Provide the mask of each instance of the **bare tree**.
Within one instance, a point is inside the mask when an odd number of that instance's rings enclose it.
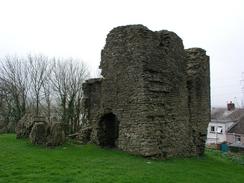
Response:
[[[27,109],[32,109],[34,104],[35,114],[38,115],[43,114],[41,110],[42,108],[48,118],[49,122],[51,118],[52,108],[59,112],[61,115],[62,122],[67,125],[66,133],[72,133],[78,130],[81,121],[81,101],[83,96],[82,89],[82,84],[89,76],[88,70],[85,64],[71,58],[63,60],[55,58],[51,60],[42,55],[32,56],[34,55],[30,55],[25,58],[16,57],[6,57],[1,60],[0,75],[0,118],[4,117],[5,121],[11,121],[13,118],[16,123],[25,113]],[[57,98],[57,102],[53,101]]]
[[[88,78],[89,74],[88,70],[84,63],[76,61],[71,58],[70,59],[62,60],[55,60],[55,65],[53,81],[54,91],[58,94],[59,98],[59,103],[61,107],[62,119],[63,122],[68,126],[69,126],[69,131],[66,133],[72,133],[77,130],[78,127],[80,122],[81,108],[81,104],[80,106],[82,95],[82,83]]]
[[[50,63],[48,57],[41,55],[35,56],[29,55],[28,58],[29,70],[31,82],[31,90],[34,97],[35,103],[36,112],[35,112],[38,117],[39,113],[39,109],[41,100],[43,99],[44,89],[45,82],[47,82],[50,75],[52,71],[52,66],[51,68]]]
[[[2,94],[4,94],[5,100],[8,104],[10,110],[14,111],[13,116],[16,122],[17,121],[24,115],[26,109],[27,96],[29,89],[29,84],[27,68],[24,59],[16,57],[17,56],[9,57],[11,56],[6,56],[5,58],[1,60],[0,75],[1,87],[0,85]]]
[[[45,82],[43,86],[44,96],[47,107],[46,112],[47,110],[47,116],[49,123],[51,119],[50,120],[51,116],[51,86],[49,81],[48,81],[46,82]]]

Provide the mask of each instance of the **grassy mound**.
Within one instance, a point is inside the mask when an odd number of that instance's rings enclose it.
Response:
[[[93,145],[78,145],[68,144],[54,149],[50,149],[32,145],[26,140],[16,140],[13,134],[9,135],[0,135],[0,183],[8,183],[12,182],[25,183],[31,182],[40,183],[52,182],[57,183],[79,182],[84,183],[133,183],[151,183],[168,182],[177,183],[181,182],[190,183],[213,182],[218,183],[239,183],[244,181],[244,166],[237,163],[219,153],[208,151],[205,156],[185,159],[174,159],[162,161],[156,161],[136,156],[129,155],[119,151],[102,149]]]

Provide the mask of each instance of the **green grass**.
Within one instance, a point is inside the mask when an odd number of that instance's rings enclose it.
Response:
[[[91,183],[99,182],[104,183],[153,183],[167,182],[176,183],[184,182],[189,183],[213,182],[218,183],[239,183],[244,182],[244,165],[239,164],[231,159],[216,152],[208,151],[202,158],[174,159],[159,161],[147,159],[137,156],[133,156],[119,151],[102,149],[93,145],[82,145],[65,144],[64,146],[53,149],[50,149],[32,145],[26,140],[16,140],[13,134],[7,135],[0,135],[0,183],[29,183],[27,182],[41,183],[51,182],[56,183],[68,183],[72,182]]]

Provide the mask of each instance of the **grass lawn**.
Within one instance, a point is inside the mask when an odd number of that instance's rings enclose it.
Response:
[[[64,146],[53,149],[50,149],[32,145],[26,140],[16,140],[12,133],[7,135],[0,135],[0,183],[26,183],[30,182],[37,183],[44,183],[48,182],[59,183],[79,182],[84,183],[111,183],[124,182],[131,183],[156,183],[165,182],[178,183],[182,182],[189,183],[205,183],[209,182],[220,183],[240,183],[244,182],[244,166],[216,152],[210,151],[206,152],[204,157],[199,158],[177,159],[173,159],[162,161],[151,160],[136,156],[129,155],[126,153],[114,150],[110,150],[102,149],[93,145],[82,145],[65,144]]]

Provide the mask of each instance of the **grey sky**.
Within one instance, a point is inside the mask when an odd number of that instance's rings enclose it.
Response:
[[[184,41],[185,48],[194,47],[200,47],[206,50],[211,59],[211,78],[212,106],[224,106],[226,102],[231,100],[240,105],[242,99],[240,82],[241,78],[241,74],[244,70],[244,1],[240,0],[170,0],[166,1],[162,0],[120,0],[41,0],[0,0],[0,57],[10,54],[25,55],[28,53],[41,53],[49,56],[70,57],[79,58],[88,64],[93,74],[95,74],[100,61],[100,52],[104,45],[107,33],[114,27],[121,25],[134,24],[142,24],[155,31],[165,29],[176,32]]]

